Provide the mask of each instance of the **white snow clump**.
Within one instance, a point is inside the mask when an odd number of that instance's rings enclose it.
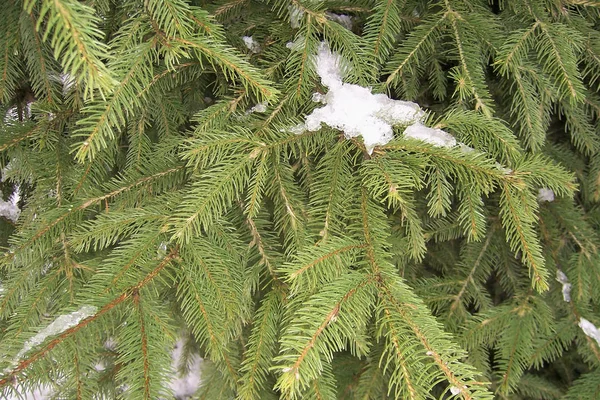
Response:
[[[461,391],[458,387],[452,386],[451,385],[450,390],[451,394],[454,395],[459,395],[457,394],[461,393]]]
[[[19,352],[16,357],[17,361],[31,349],[41,344],[49,337],[59,334],[72,327],[77,325],[81,321],[96,313],[97,309],[95,306],[84,305],[78,310],[69,314],[60,316],[49,325],[33,337],[26,341],[23,348]]]
[[[600,346],[600,332],[596,326],[592,323],[586,319],[582,317],[579,322],[579,326],[587,336],[591,338],[596,340]]]
[[[300,51],[304,48],[306,39],[305,36],[301,35],[297,35],[294,41],[286,43],[286,48],[290,49],[292,51]]]
[[[554,193],[551,189],[547,188],[540,188],[538,192],[538,194],[537,198],[539,202],[550,202],[554,201],[555,197]]]
[[[291,28],[296,29],[300,27],[300,23],[302,18],[304,14],[304,11],[298,7],[292,4],[288,6],[288,10],[290,15],[290,24]]]
[[[564,273],[564,272],[560,270],[561,269],[557,270],[556,279],[558,282],[562,284],[562,291],[563,299],[566,303],[571,301],[570,295],[571,289],[571,285],[568,280],[567,276]]]
[[[600,331],[593,323],[586,319],[582,317],[580,317],[578,325],[582,330],[585,335],[595,340],[600,346]],[[563,285],[562,291],[563,295],[564,302],[570,302],[571,298],[570,297],[571,285],[568,280],[567,276],[560,270],[557,270],[557,281]]]
[[[244,42],[247,48],[253,53],[259,53],[261,50],[260,44],[254,40],[252,36],[243,36],[242,39]]]
[[[347,15],[343,14],[338,14],[327,12],[326,11],[326,16],[331,20],[338,23],[344,27],[349,30],[352,30],[353,23],[351,17]]]
[[[420,122],[416,122],[414,125],[408,126],[404,132],[404,136],[426,142],[435,146],[444,147],[454,147],[457,143],[455,138],[446,132],[440,129],[436,129],[427,127]]]
[[[195,353],[191,358],[191,363],[188,367],[187,374],[180,377],[174,375],[171,381],[170,380],[169,386],[173,391],[174,396],[177,398],[187,398],[193,396],[200,386],[201,382],[201,364],[203,360]],[[184,349],[183,342],[181,339],[176,342],[173,352],[172,350],[172,369],[176,372],[181,362],[182,354]]]
[[[18,206],[18,202],[21,200],[20,193],[20,185],[16,184],[13,192],[7,201],[3,200],[0,196],[0,216],[8,219],[15,223],[20,215],[21,211]],[[1,181],[4,182],[10,178],[11,172],[13,168],[12,160],[1,170]]]
[[[263,103],[259,103],[252,107],[247,113],[248,114],[256,112],[258,113],[262,113],[266,112],[267,108],[267,102],[261,102]]]
[[[7,202],[0,198],[0,216],[4,217],[10,220],[14,223],[18,221],[21,211],[17,205],[20,199],[19,190],[18,184]]]
[[[342,79],[347,67],[339,55],[331,52],[326,43],[321,43],[316,59],[316,70],[322,82],[329,90],[325,96],[314,95],[313,100],[324,102],[324,107],[316,109],[306,117],[305,125],[292,128],[293,133],[301,133],[306,130],[313,131],[320,129],[322,122],[343,132],[348,139],[361,136],[369,153],[378,145],[383,145],[393,139],[393,125],[408,125],[421,122],[426,114],[416,103],[391,99],[384,94],[372,94],[371,89],[353,84],[343,83]],[[437,130],[432,130],[439,136]]]

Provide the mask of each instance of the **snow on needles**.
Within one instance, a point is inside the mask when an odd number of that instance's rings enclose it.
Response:
[[[580,316],[579,320],[578,325],[582,330],[585,335],[595,340],[600,346],[600,331],[593,323],[586,319]],[[565,273],[559,269],[557,271],[557,275],[556,280],[562,284],[562,290],[563,298],[565,302],[570,302],[571,300],[570,294],[571,290],[571,286]]]
[[[454,147],[457,143],[455,138],[443,130],[426,127],[421,122],[416,122],[415,124],[408,126],[404,132],[404,136],[410,138],[420,140],[439,147]],[[472,150],[464,152],[469,152],[474,150]]]
[[[426,114],[417,103],[391,99],[384,94],[373,94],[369,88],[343,82],[343,77],[348,68],[339,54],[331,52],[327,44],[322,41],[315,60],[316,71],[320,78],[323,85],[330,90],[324,95],[318,94],[313,95],[313,100],[324,103],[323,107],[315,109],[311,114],[307,116],[304,124],[292,129],[294,133],[319,130],[323,123],[331,127],[341,130],[348,139],[361,136],[368,152],[372,153],[374,146],[383,145],[393,139],[393,125],[400,125],[408,126],[404,134],[407,137],[421,140],[436,146],[451,147],[457,145],[457,141],[449,134],[443,130],[426,127],[423,123]]]
[[[570,294],[571,290],[571,285],[568,280],[567,276],[564,273],[564,272],[560,270],[561,269],[557,270],[557,275],[556,280],[560,283],[562,284],[562,288],[563,300],[566,302],[570,302],[571,300]]]
[[[586,319],[582,317],[579,322],[579,326],[586,335],[591,338],[596,340],[596,341],[600,346],[600,332],[596,326],[592,323]]]
[[[190,364],[186,369],[187,373],[182,376],[174,375],[169,384],[169,386],[173,391],[174,396],[179,399],[183,399],[193,396],[200,386],[201,382],[201,364],[203,361],[196,353],[191,357]],[[182,362],[184,346],[183,340],[179,339],[176,344],[172,352],[172,367],[175,372]]]
[[[59,334],[72,327],[77,325],[81,321],[86,318],[95,314],[97,310],[95,306],[84,305],[78,310],[69,314],[59,316],[59,317],[33,337],[26,341],[23,348],[19,352],[16,357],[17,360],[21,358],[31,349],[41,344],[49,337]]]
[[[258,42],[254,40],[252,36],[243,36],[242,39],[248,49],[249,50],[253,53],[258,53],[261,51],[261,47],[259,43]]]
[[[0,198],[0,216],[4,217],[10,220],[14,223],[16,223],[21,212],[18,206],[18,202],[20,198],[18,191],[15,191],[10,197],[8,201],[4,201],[4,200]]]
[[[540,188],[538,192],[538,194],[537,198],[539,202],[550,202],[554,201],[555,197],[554,193],[551,189],[547,188]]]

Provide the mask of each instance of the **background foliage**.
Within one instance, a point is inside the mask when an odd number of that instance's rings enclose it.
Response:
[[[600,215],[600,78],[600,2],[583,0],[353,0],[349,1],[249,0],[9,0],[0,8],[0,142],[3,198],[18,190],[23,211],[17,222],[0,221],[5,251],[0,262],[0,392],[3,396],[48,383],[57,398],[169,398],[170,354],[176,340],[183,337],[187,356],[197,352],[206,358],[198,399],[333,399],[432,398],[594,399],[600,391],[600,344],[577,327],[582,318],[600,324],[600,259],[598,255]],[[369,155],[360,139],[345,140],[343,133],[328,127],[296,135],[290,132],[317,105],[310,100],[314,92],[326,92],[315,72],[314,57],[322,40],[344,57],[350,67],[347,81],[399,99],[415,101],[430,112],[428,124],[446,130],[469,147],[438,147],[402,136],[404,127],[396,127],[396,138]],[[94,314],[30,347],[23,347],[57,318],[85,307],[95,306]],[[571,284],[571,302],[564,301],[557,271],[563,271]],[[538,189],[551,189],[557,197],[553,202],[538,202]],[[241,37],[251,35],[261,48],[248,49]],[[266,112],[248,112],[258,104],[266,104]],[[179,373],[189,367],[184,357]]]

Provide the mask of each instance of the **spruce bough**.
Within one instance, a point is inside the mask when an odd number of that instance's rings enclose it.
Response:
[[[576,0],[265,1],[138,0],[12,0],[0,8],[0,149],[2,168],[0,304],[0,397],[10,397],[45,385],[56,398],[174,398],[168,382],[189,369],[194,354],[202,355],[202,385],[192,397],[210,399],[414,399],[437,398],[486,399],[593,399],[600,390],[600,258],[598,254],[600,218],[600,3]],[[175,342],[184,347],[178,365],[171,365]]]

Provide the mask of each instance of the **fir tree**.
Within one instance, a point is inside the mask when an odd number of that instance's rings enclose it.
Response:
[[[600,157],[600,2],[583,0],[327,0],[8,0],[0,7],[0,144],[2,172],[0,291],[0,397],[9,398],[42,385],[51,388],[53,398],[174,398],[168,381],[189,369],[195,353],[203,357],[202,385],[192,398],[213,399],[493,399],[595,399],[600,392]],[[172,366],[171,354],[176,342],[183,346],[180,365]]]

